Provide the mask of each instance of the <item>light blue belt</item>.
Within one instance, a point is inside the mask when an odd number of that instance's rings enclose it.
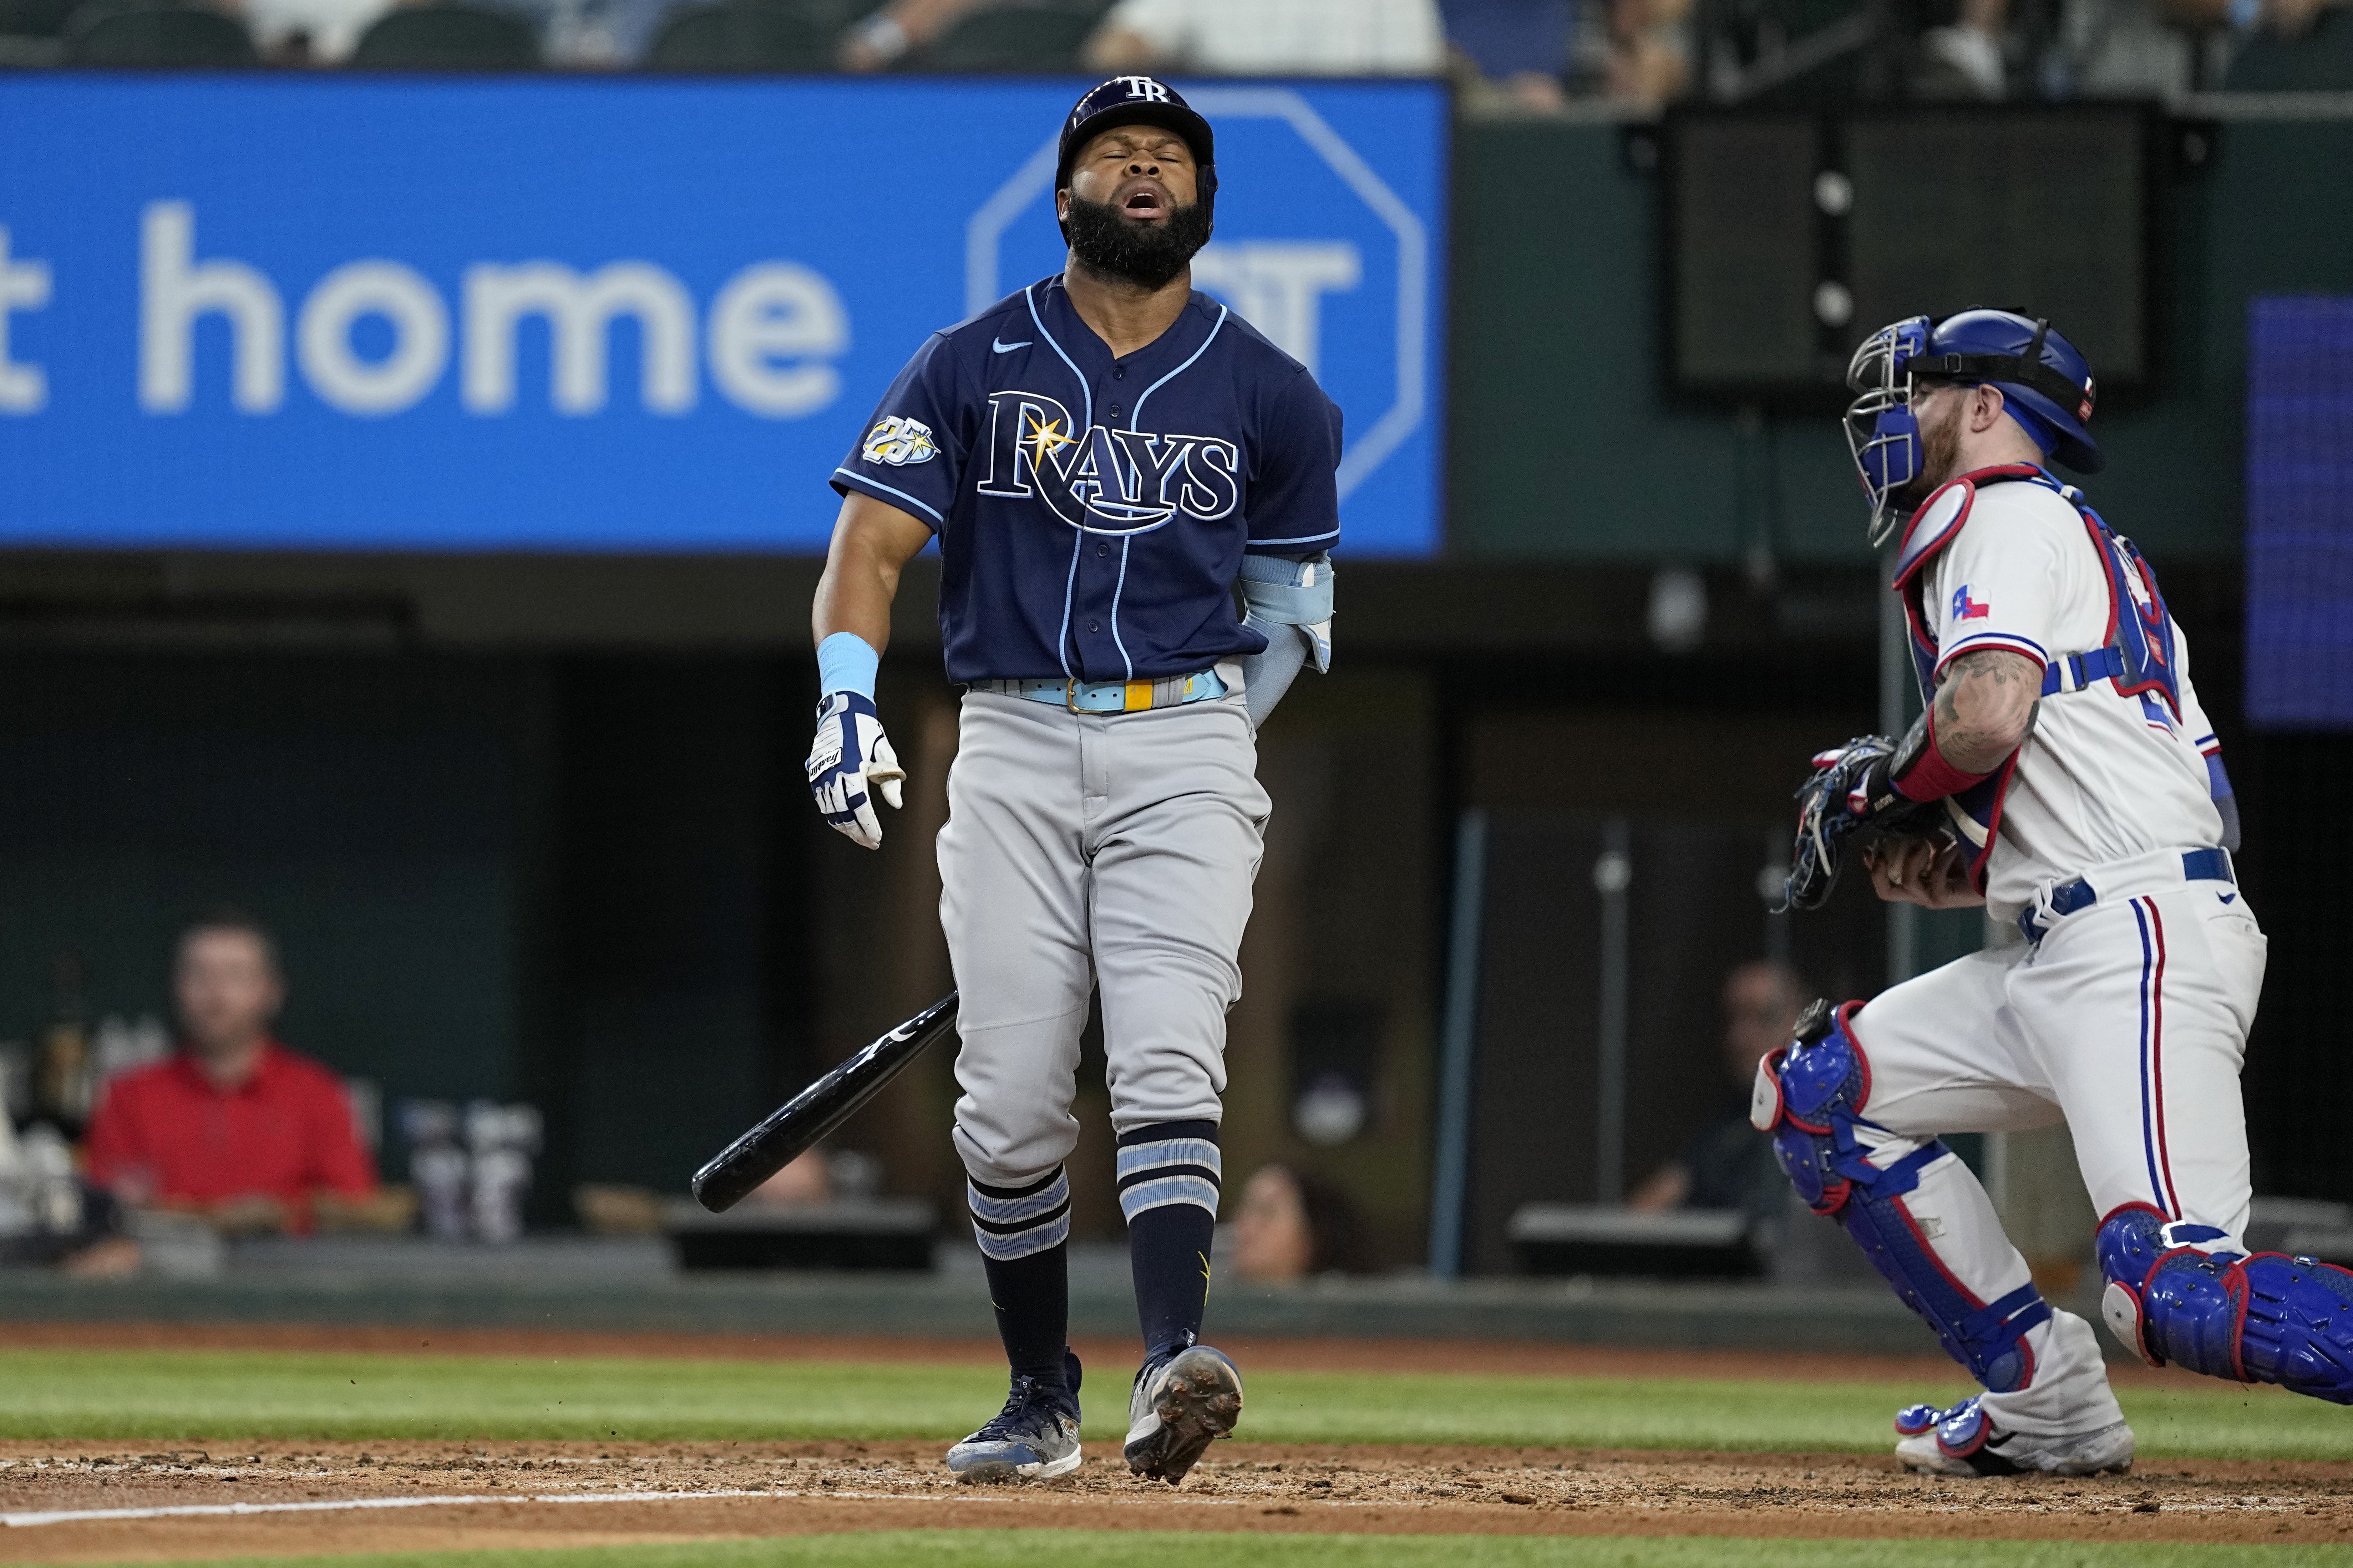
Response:
[[[1229,689],[1214,669],[1150,680],[1089,682],[1052,678],[977,680],[967,689],[1061,706],[1075,713],[1103,714],[1143,711],[1223,697]]]

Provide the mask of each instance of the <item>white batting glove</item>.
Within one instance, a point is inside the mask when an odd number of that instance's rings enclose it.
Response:
[[[894,808],[901,808],[903,774],[872,700],[854,691],[833,692],[819,711],[818,728],[806,768],[812,794],[825,821],[857,844],[870,849],[879,848],[883,835],[873,797],[877,793]]]

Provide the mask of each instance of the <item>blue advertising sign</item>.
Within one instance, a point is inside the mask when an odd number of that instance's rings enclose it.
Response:
[[[2250,301],[2248,351],[2245,712],[2255,728],[2276,731],[2353,730],[2353,296],[2260,296]]]
[[[890,380],[929,333],[1062,265],[1051,200],[1055,132],[1083,82],[109,77],[25,73],[0,79],[0,546],[808,552],[823,547],[838,502],[825,484]],[[1218,232],[1195,277],[1314,372],[1347,416],[1339,491],[1349,554],[1423,555],[1438,546],[1446,101],[1429,83],[1187,85],[1219,132]]]

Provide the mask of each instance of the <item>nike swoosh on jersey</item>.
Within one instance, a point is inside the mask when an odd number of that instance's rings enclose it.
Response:
[[[2221,902],[2227,905],[2234,900],[2237,895],[2233,893],[2218,895]]]
[[[1008,345],[1000,340],[993,338],[991,346],[994,353],[1000,354],[1010,353],[1031,345],[1034,340],[1027,340]]]

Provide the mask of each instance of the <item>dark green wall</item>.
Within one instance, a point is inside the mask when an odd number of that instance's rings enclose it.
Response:
[[[509,1093],[517,1000],[518,840],[531,790],[524,687],[517,660],[385,654],[17,653],[0,664],[0,1037],[28,1038],[50,1013],[52,963],[66,952],[82,961],[90,1013],[168,1013],[168,963],[176,931],[199,909],[224,902],[243,906],[278,931],[292,984],[281,1034],[345,1072],[379,1079],[388,1093],[458,1097]]]
[[[806,992],[802,858],[823,828],[807,808],[797,766],[807,710],[804,661],[789,656],[598,658],[414,651],[236,653],[153,649],[0,653],[0,1039],[31,1039],[50,1016],[58,956],[80,962],[88,1013],[169,1016],[168,966],[177,931],[207,905],[241,906],[277,931],[291,987],[280,1034],[293,1047],[399,1097],[530,1099],[550,1114],[538,1212],[560,1219],[575,1180],[630,1181],[678,1190],[694,1166],[807,1073],[797,1054]],[[389,1127],[388,1173],[405,1169],[405,1152]]]
[[[1658,374],[1656,181],[1629,169],[1617,127],[1514,121],[1463,124],[1458,139],[1449,529],[1458,556],[1736,561],[1761,542],[1786,560],[1863,559],[1862,516],[1849,460],[1833,418],[1767,418],[1744,429],[1730,411],[1668,397]],[[2167,185],[2158,385],[2143,405],[2105,410],[2094,426],[2112,463],[2087,489],[2095,505],[2158,556],[2235,557],[2241,531],[2244,320],[2255,293],[2353,290],[2353,122],[2242,121],[2209,130],[2204,162],[2189,164]]]

